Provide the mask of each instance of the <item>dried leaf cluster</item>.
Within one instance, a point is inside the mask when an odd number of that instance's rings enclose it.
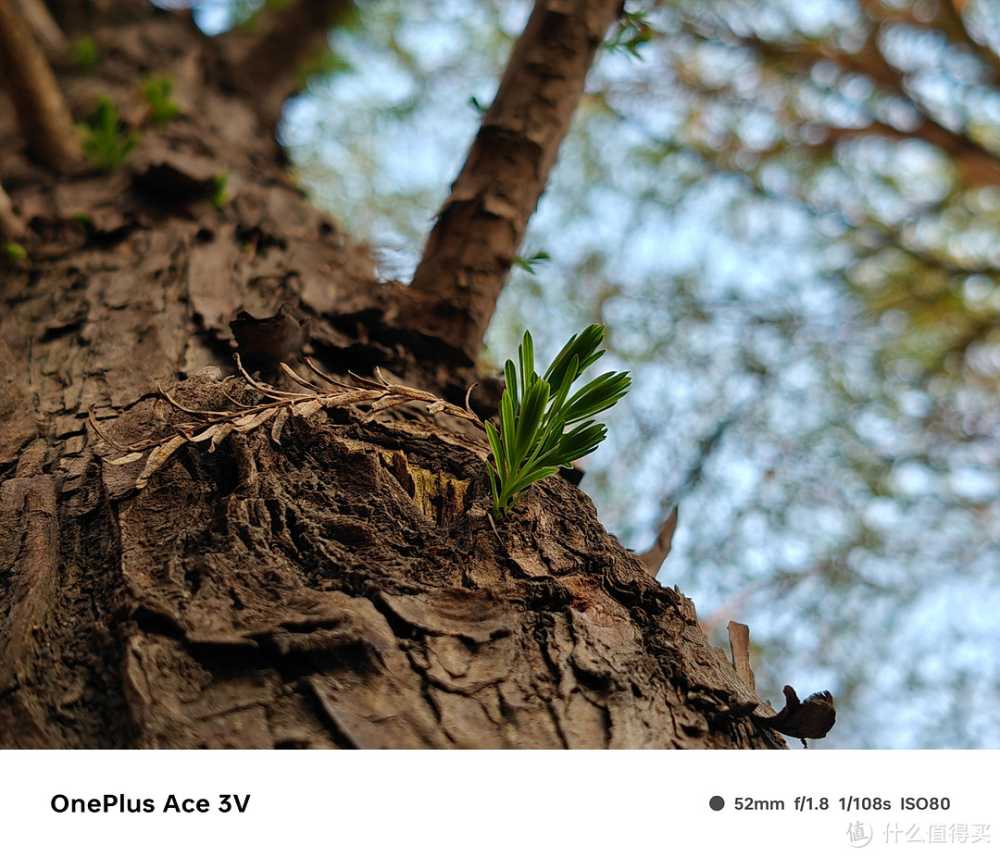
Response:
[[[423,390],[391,383],[376,368],[374,382],[350,373],[353,384],[347,384],[328,375],[308,357],[305,363],[323,380],[332,385],[334,389],[322,389],[296,372],[283,362],[280,371],[308,392],[289,392],[256,380],[246,372],[237,353],[236,364],[246,383],[263,396],[264,401],[254,404],[242,403],[225,393],[235,407],[225,410],[205,410],[188,408],[160,387],[159,394],[187,418],[172,425],[174,432],[166,436],[125,445],[116,441],[102,429],[92,410],[89,415],[90,426],[102,440],[123,454],[104,459],[109,465],[123,466],[145,458],[145,463],[135,483],[135,489],[142,489],[177,450],[189,443],[208,443],[210,453],[232,433],[244,434],[270,422],[272,440],[278,444],[285,424],[291,416],[307,417],[323,409],[366,405],[368,418],[381,411],[413,402],[424,402],[429,414],[444,413],[482,425],[476,414],[470,409],[467,394],[465,407],[458,407]]]

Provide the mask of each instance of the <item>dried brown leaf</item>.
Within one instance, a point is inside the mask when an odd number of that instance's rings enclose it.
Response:
[[[322,409],[323,403],[317,399],[312,399],[299,402],[291,406],[291,410],[294,415],[302,417],[307,417],[317,412]]]
[[[189,438],[189,442],[199,443],[214,437],[221,428],[223,424],[218,424],[208,427],[203,431]]]
[[[282,409],[275,418],[271,430],[271,438],[274,443],[280,445],[280,437],[283,429],[290,415],[288,409]]]
[[[222,443],[233,431],[233,427],[231,423],[225,423],[218,427],[218,430],[213,437],[208,450],[210,453],[215,451],[218,445]]]
[[[232,421],[235,430],[240,433],[246,433],[256,428],[274,417],[280,411],[276,408],[269,408],[257,413],[238,418]]]
[[[115,466],[123,466],[137,461],[143,457],[143,452],[133,452],[126,455],[110,460],[106,460],[107,464]]]
[[[796,692],[791,686],[787,685],[782,689],[787,703],[776,715],[770,717],[752,716],[757,723],[787,735],[799,738],[806,747],[806,739],[817,739],[825,737],[835,723],[836,713],[832,694],[828,690],[811,694],[804,701],[800,701]]]
[[[150,455],[135,485],[136,489],[143,489],[151,477],[166,463],[176,450],[188,442],[184,436],[175,436],[154,449]]]

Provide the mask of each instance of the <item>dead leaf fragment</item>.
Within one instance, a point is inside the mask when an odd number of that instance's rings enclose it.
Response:
[[[154,449],[150,455],[140,475],[136,481],[136,489],[143,489],[151,477],[166,463],[176,450],[188,442],[187,438],[180,436],[175,436]]]
[[[754,716],[754,720],[759,724],[789,736],[799,738],[805,747],[807,738],[817,739],[825,737],[835,723],[836,713],[832,695],[828,690],[814,693],[801,702],[796,692],[789,684],[782,689],[786,699],[786,705],[775,715],[771,717]]]
[[[112,459],[107,462],[109,465],[120,466],[129,464],[139,460],[143,457],[144,452],[133,452],[115,459]]]

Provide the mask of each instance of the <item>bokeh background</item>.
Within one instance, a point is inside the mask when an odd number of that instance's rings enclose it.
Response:
[[[483,363],[499,365],[527,326],[546,360],[575,331],[594,320],[607,324],[611,364],[634,371],[634,392],[609,415],[609,440],[587,462],[584,483],[608,528],[630,549],[645,550],[673,505],[680,504],[680,527],[658,579],[686,591],[720,644],[729,618],[750,625],[758,689],[775,703],[785,682],[805,693],[829,687],[838,701],[839,720],[824,747],[1000,747],[1000,407],[1000,1],[992,0],[677,0],[628,4],[629,17],[602,48],[574,125],[489,334]],[[530,8],[523,0],[371,0],[304,71],[309,86],[286,109],[280,134],[311,197],[377,248],[382,276],[407,280]],[[256,3],[207,0],[195,12],[208,32],[252,24]]]

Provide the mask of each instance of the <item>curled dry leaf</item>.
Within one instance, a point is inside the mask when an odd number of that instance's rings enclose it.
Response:
[[[226,423],[215,427],[215,430],[210,443],[209,448],[210,453],[215,452],[218,445],[222,443],[232,432],[233,428],[231,424]]]
[[[292,413],[297,416],[303,417],[307,417],[317,412],[323,407],[323,403],[317,400],[312,400],[297,403],[292,406]]]
[[[274,443],[280,445],[280,436],[284,426],[289,417],[289,413],[287,409],[282,409],[275,417],[271,430],[271,438]]]
[[[190,442],[194,442],[196,443],[204,441],[214,437],[220,426],[210,426],[210,427],[190,438]]]
[[[108,464],[116,466],[121,466],[129,464],[139,460],[143,457],[143,452],[132,452],[118,458],[112,459],[107,461]]]
[[[151,452],[141,473],[136,482],[136,489],[143,489],[150,478],[166,463],[176,450],[188,442],[187,438],[182,435],[176,435],[157,447]]]
[[[836,713],[832,695],[828,690],[811,694],[804,701],[800,701],[796,692],[789,684],[782,689],[787,703],[776,715],[769,717],[754,716],[754,720],[760,724],[789,736],[799,738],[806,747],[806,739],[818,739],[826,736],[835,723]]]
[[[232,421],[235,430],[241,433],[245,433],[261,425],[276,416],[278,412],[278,408],[268,408],[258,413],[240,417]]]

